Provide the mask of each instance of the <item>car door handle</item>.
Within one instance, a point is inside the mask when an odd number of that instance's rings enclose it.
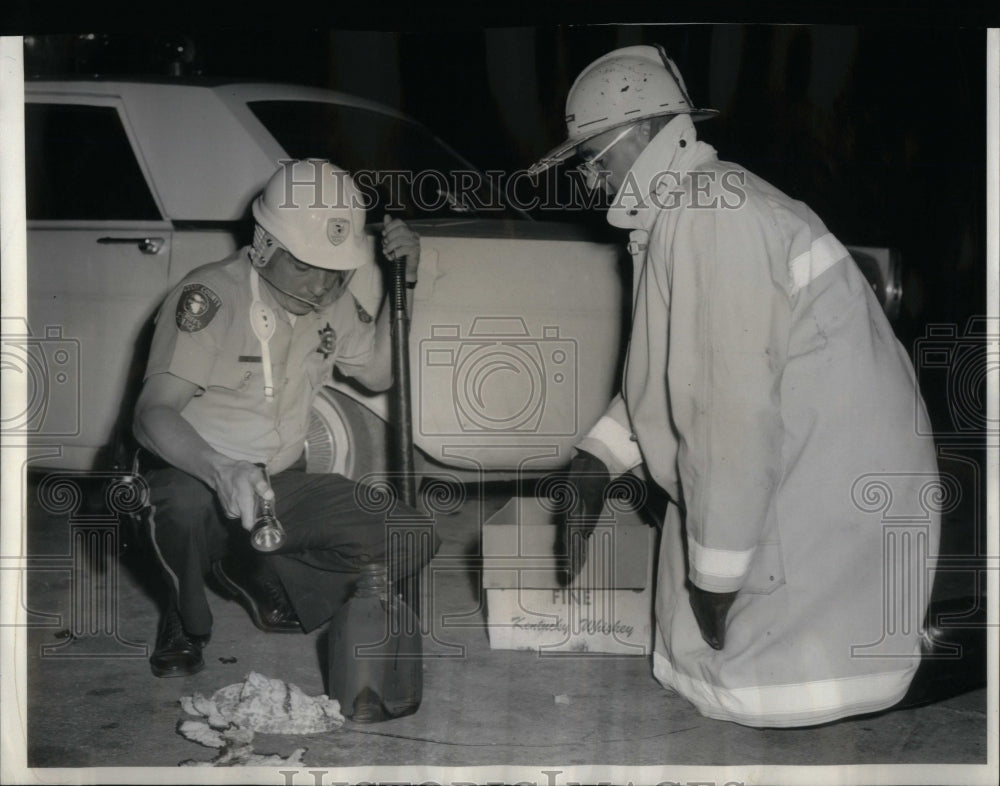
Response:
[[[163,248],[164,240],[162,237],[140,237],[136,238],[118,237],[110,237],[106,236],[97,239],[98,244],[135,244],[143,254],[157,254]]]

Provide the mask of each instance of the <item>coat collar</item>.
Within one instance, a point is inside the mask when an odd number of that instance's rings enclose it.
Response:
[[[639,155],[628,172],[608,211],[607,220],[613,226],[625,229],[651,229],[659,213],[658,200],[651,200],[649,195],[655,191],[677,187],[679,176],[716,157],[716,151],[711,145],[698,141],[694,125],[689,115],[678,115],[660,131]],[[664,177],[665,173],[676,173],[671,176]]]

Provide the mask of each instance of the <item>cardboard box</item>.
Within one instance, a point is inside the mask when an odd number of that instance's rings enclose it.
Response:
[[[588,558],[581,572],[568,587],[562,587],[557,578],[558,565],[554,553],[556,526],[544,499],[514,497],[483,525],[483,586],[486,598],[488,634],[492,649],[528,649],[546,653],[600,653],[647,656],[652,650],[652,573],[656,532],[634,513],[607,510],[588,541]]]

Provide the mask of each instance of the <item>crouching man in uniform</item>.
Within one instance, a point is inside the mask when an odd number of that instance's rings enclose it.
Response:
[[[253,205],[254,241],[228,258],[193,270],[169,295],[159,312],[145,378],[134,417],[134,434],[142,447],[140,467],[150,487],[150,537],[169,589],[150,666],[157,677],[185,676],[200,671],[213,620],[206,596],[206,576],[213,574],[221,588],[246,607],[257,627],[268,632],[310,631],[329,619],[349,595],[358,572],[369,562],[385,560],[394,579],[414,574],[431,559],[438,545],[416,537],[397,540],[417,544],[415,553],[387,554],[385,516],[364,510],[355,498],[355,483],[339,475],[306,473],[304,445],[313,399],[335,369],[377,392],[392,384],[389,307],[378,308],[381,286],[359,192],[348,174],[324,160],[287,162],[275,173]],[[381,248],[387,259],[405,258],[407,282],[416,281],[420,252],[419,237],[400,220],[385,219]],[[270,500],[287,539],[273,554],[253,551],[248,538],[261,500]]]
[[[613,195],[608,222],[630,232],[634,269],[633,324],[621,394],[580,445],[570,468],[578,503],[562,523],[572,574],[578,571],[585,555],[579,535],[592,532],[609,478],[641,465],[670,497],[663,526],[657,573],[653,676],[709,716],[754,726],[800,727],[887,708],[902,700],[922,659],[920,622],[928,594],[892,591],[894,576],[914,576],[930,587],[939,535],[939,511],[926,513],[926,550],[891,549],[880,518],[862,509],[856,486],[866,477],[888,478],[898,509],[919,513],[921,499],[938,481],[933,441],[914,433],[914,416],[927,434],[928,422],[911,364],[862,274],[844,247],[809,208],[737,165],[720,162],[713,148],[698,139],[693,121],[715,113],[695,107],[673,62],[656,46],[634,46],[612,52],[587,67],[571,88],[565,113],[570,138],[534,167],[539,172],[577,152],[590,185]],[[872,650],[898,623],[910,617],[916,623],[897,629],[890,658]]]

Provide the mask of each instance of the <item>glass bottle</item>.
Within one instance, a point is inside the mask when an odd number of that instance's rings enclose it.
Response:
[[[344,715],[359,723],[377,722],[414,713],[422,700],[422,647],[418,618],[406,603],[392,592],[384,564],[369,564],[362,571],[353,594],[334,616],[329,627],[328,683],[331,696],[339,701]]]

